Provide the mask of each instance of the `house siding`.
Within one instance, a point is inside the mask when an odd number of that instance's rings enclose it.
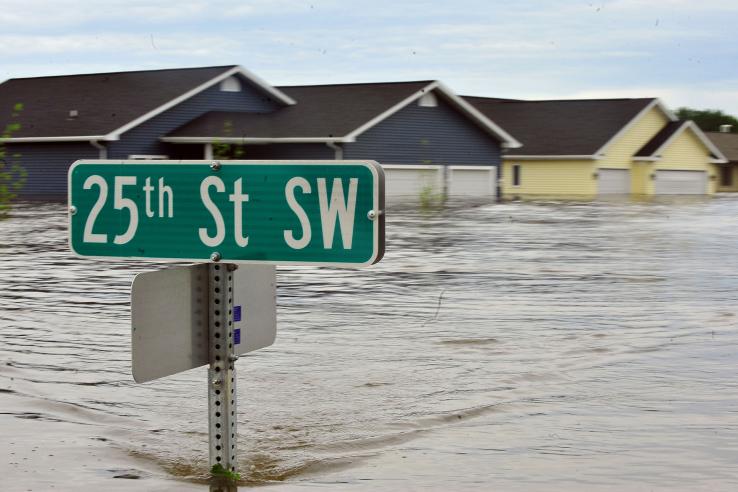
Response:
[[[654,170],[690,170],[707,172],[708,180],[708,188],[707,193],[711,195],[715,193],[718,174],[716,166],[710,163],[710,152],[695,135],[691,130],[687,129],[678,135],[668,146],[663,153],[660,160],[654,164]]]
[[[219,89],[219,83],[209,88],[123,134],[120,140],[108,143],[108,159],[126,159],[130,155],[167,155],[172,158],[179,158],[177,146],[164,144],[159,139],[181,126],[209,111],[217,111],[270,112],[278,108],[278,104],[249,84],[243,79],[242,92],[224,92]]]
[[[633,161],[633,156],[660,131],[670,121],[663,111],[655,106],[640,118],[612,143],[605,148],[603,157],[598,161],[598,167],[612,169],[618,168],[623,169],[630,169]]]
[[[344,144],[344,159],[372,159],[382,164],[439,165],[466,165],[499,166],[501,161],[500,143],[448,104],[439,95],[437,107],[422,107],[414,102],[365,132],[359,135],[356,142]]]
[[[323,143],[299,143],[295,144],[277,144],[255,145],[247,145],[243,147],[243,155],[239,158],[251,160],[255,159],[268,160],[306,159],[315,160],[333,160],[335,156],[334,150],[328,147]]]
[[[67,172],[72,163],[79,159],[93,159],[99,157],[99,151],[87,142],[72,142],[64,143],[5,144],[9,156],[19,154],[17,161],[27,172],[26,182],[18,195],[20,199],[43,200],[65,200],[67,195]]]
[[[512,159],[505,160],[502,176],[503,198],[527,197],[592,198],[597,195],[596,161],[590,160],[566,161],[549,161],[543,160],[527,161],[518,161]],[[516,164],[520,165],[520,186],[513,186],[512,182],[513,176],[512,167]]]

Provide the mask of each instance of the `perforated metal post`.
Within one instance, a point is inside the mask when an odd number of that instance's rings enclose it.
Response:
[[[209,337],[210,364],[208,373],[209,383],[209,416],[210,468],[219,463],[226,470],[235,472],[237,451],[236,440],[237,433],[236,422],[236,374],[234,364],[237,358],[234,353],[233,324],[233,277],[232,272],[237,266],[228,264],[209,264],[209,318],[210,322]]]

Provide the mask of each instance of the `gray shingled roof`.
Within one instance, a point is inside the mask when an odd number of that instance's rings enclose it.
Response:
[[[725,156],[729,161],[738,162],[738,133],[707,132],[704,133]]]
[[[345,136],[395,105],[432,83],[432,81],[352,84],[276,87],[298,103],[271,113],[210,112],[184,125],[168,135],[168,137],[243,138],[336,138]]]
[[[13,138],[32,137],[56,137],[105,135],[233,68],[228,66],[74,75],[10,79],[0,85],[0,127],[4,128],[15,104],[22,103],[23,109],[19,118],[21,129],[13,134]],[[78,110],[78,116],[70,119],[69,110]]]
[[[509,152],[515,155],[540,155],[544,156],[575,155],[589,156],[596,153],[630,121],[655,100],[652,98],[624,99],[523,101],[506,101],[497,99],[478,97],[463,97],[471,104],[510,133],[523,144],[522,148]]]

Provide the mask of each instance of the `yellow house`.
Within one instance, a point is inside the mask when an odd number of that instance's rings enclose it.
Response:
[[[708,195],[716,191],[718,171],[717,164],[727,162],[724,156],[693,122],[678,120],[657,98],[583,100],[521,101],[470,97],[466,99],[512,135],[524,145],[504,155],[501,185],[503,197],[564,197],[589,199],[606,195],[673,195],[677,194]]]

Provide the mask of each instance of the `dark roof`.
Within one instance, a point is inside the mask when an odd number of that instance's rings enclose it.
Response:
[[[688,124],[688,121],[681,120],[679,121],[674,121],[670,122],[661,130],[635,154],[635,157],[654,157],[654,153],[673,135],[685,125]]]
[[[184,125],[167,136],[172,137],[297,138],[337,138],[345,136],[408,97],[432,83],[432,81],[409,82],[276,87],[298,103],[271,113],[210,112]]]
[[[52,137],[104,135],[113,131],[223,73],[235,66],[219,66],[196,68],[90,74],[10,79],[0,85],[0,124],[2,128],[8,123],[14,104],[23,103],[23,109],[17,121],[21,124],[20,130],[14,133],[12,137]],[[70,119],[69,110],[77,110],[78,116]]]
[[[725,156],[730,161],[738,162],[738,133],[707,132],[705,134]]]
[[[510,153],[517,155],[594,155],[629,122],[652,102],[655,98],[621,99],[570,100],[524,101],[503,101],[496,99],[477,97],[463,97],[472,105],[511,134],[522,143],[523,147]]]

